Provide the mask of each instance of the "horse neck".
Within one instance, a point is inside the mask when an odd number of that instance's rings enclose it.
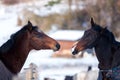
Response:
[[[21,68],[22,68],[27,57],[29,52],[30,52],[29,43],[29,37],[27,32],[26,34],[21,37],[20,37],[18,41],[17,40],[15,44],[14,42],[14,44],[10,50],[9,50],[5,53],[1,55],[1,59],[4,64],[8,69],[9,70],[14,74],[18,74],[16,73],[20,72]]]
[[[111,47],[112,44],[108,42],[110,41],[103,40],[99,40],[97,45],[95,47],[96,56],[97,56],[99,63],[99,68],[102,69],[110,69],[111,67],[112,58],[112,54],[111,50],[112,46]]]
[[[120,66],[120,42],[116,42],[118,41],[114,42],[114,47],[113,45],[114,49],[113,51],[114,53],[112,64],[112,68],[114,68],[118,66]]]

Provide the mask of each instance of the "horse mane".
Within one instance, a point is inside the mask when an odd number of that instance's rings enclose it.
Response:
[[[10,39],[3,44],[0,48],[0,53],[4,53],[10,50],[14,44],[16,39],[16,37],[17,37],[22,33],[24,33],[27,29],[25,25],[22,29],[17,32],[12,34],[10,37]]]
[[[110,42],[114,43],[114,41],[116,41],[114,36],[112,32],[111,32],[107,29],[105,29],[102,33],[102,35],[106,37]]]
[[[115,52],[119,47],[120,49],[120,42],[116,41],[114,34],[106,28],[105,29],[100,26],[97,26],[102,28],[98,28],[96,29],[103,32],[100,34],[104,37],[106,37],[111,44],[112,46],[112,51]],[[103,28],[105,30],[102,30]],[[101,29],[101,30],[100,30],[100,29]]]
[[[104,36],[108,38],[114,48],[116,45],[116,47],[120,47],[120,42],[116,41],[115,37],[113,33],[107,29],[104,29],[106,30],[102,33],[103,35]]]

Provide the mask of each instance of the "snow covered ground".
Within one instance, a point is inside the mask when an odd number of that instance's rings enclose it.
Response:
[[[63,80],[64,76],[67,75],[72,75],[81,71],[82,70],[87,70],[87,67],[84,66],[88,66],[91,65],[95,68],[97,68],[98,61],[97,61],[96,57],[89,56],[82,59],[74,59],[58,58],[53,58],[49,57],[54,53],[52,50],[46,50],[34,51],[35,50],[31,51],[21,71],[22,72],[24,68],[28,68],[30,63],[35,63],[39,68],[39,72],[40,80],[43,80],[43,77],[55,77],[56,79],[57,80]],[[9,7],[0,5],[0,46],[7,41],[10,37],[10,35],[14,33],[20,29],[20,27],[17,27],[17,19],[19,11],[23,8],[22,7],[26,7],[25,6],[25,3],[24,5],[20,4],[21,5],[10,6]],[[41,8],[41,12],[39,13],[43,13],[40,15],[44,15],[48,14],[49,12],[51,10],[51,14],[53,12],[60,12],[55,10],[60,10],[57,8],[61,7],[61,6],[60,4],[59,6],[52,7],[55,9],[48,9]],[[59,79],[57,79],[57,76],[59,76]],[[62,6],[62,7],[64,7],[66,6]],[[32,7],[31,10],[33,10]],[[47,68],[44,67],[47,66]],[[69,67],[64,67],[67,66]],[[31,5],[30,3],[29,5]],[[21,7],[19,6],[23,6]],[[62,8],[61,9],[63,10]],[[48,13],[47,12],[48,10]]]

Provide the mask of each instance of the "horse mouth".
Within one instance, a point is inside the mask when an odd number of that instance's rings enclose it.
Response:
[[[80,47],[78,51],[78,49],[73,49],[75,50],[71,53],[74,55],[78,54],[79,52],[85,50],[86,48],[85,47],[81,47],[81,49]]]
[[[74,55],[76,55],[78,52],[78,50],[75,50],[71,53]]]

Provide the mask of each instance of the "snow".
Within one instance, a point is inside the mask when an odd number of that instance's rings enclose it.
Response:
[[[38,70],[41,72],[39,72],[40,80],[44,80],[44,77],[56,79],[54,80],[64,80],[65,76],[68,76],[66,75],[72,76],[83,71],[87,71],[88,67],[88,66],[92,66],[93,70],[98,70],[97,65],[98,63],[96,58],[94,57],[85,57],[87,58],[77,59],[72,59],[58,58],[48,59],[50,60],[45,59],[46,61],[46,65],[50,65],[53,67],[49,68],[42,70],[43,69]],[[65,65],[68,65],[68,67],[63,66]],[[70,66],[73,65],[73,67]],[[41,62],[40,64],[42,64]],[[44,64],[45,66],[45,63]],[[62,79],[59,79],[60,78]]]
[[[48,62],[50,60],[47,61],[48,58],[52,55],[53,51],[51,50],[40,50],[38,51],[32,50],[29,54],[27,59],[25,63],[23,69],[25,66],[25,68],[29,67],[30,62],[31,63],[35,63],[38,67],[42,62],[42,64]],[[44,61],[45,61],[45,62],[44,63]]]
[[[87,71],[88,67],[88,66],[92,66],[93,69],[98,70],[97,66],[98,62],[96,57],[95,56],[93,57],[94,56],[89,56],[82,58],[75,59],[73,58],[74,59],[64,58],[53,58],[49,57],[53,54],[52,50],[51,53],[47,51],[48,52],[47,54],[45,49],[44,51],[32,51],[29,55],[23,68],[24,70],[24,68],[28,68],[30,63],[32,62],[36,64],[39,68],[38,70],[39,72],[39,78],[40,80],[44,80],[45,77],[50,78],[52,78],[56,80],[64,80],[65,76],[67,75],[71,75],[71,76],[82,71]]]
[[[51,37],[57,40],[64,40],[75,41],[79,39],[83,36],[84,32],[85,31],[79,30],[60,30],[56,31],[56,32],[49,35]]]
[[[40,53],[39,51],[36,51],[39,52],[39,53],[34,52],[35,53],[29,54],[28,59],[27,59],[29,62],[34,62],[36,65],[39,66],[39,65],[47,65],[47,64],[50,64],[48,65],[50,68],[51,66],[59,67],[59,68],[63,67],[64,65],[66,65],[70,63],[71,66],[74,66],[74,65],[81,65],[82,64],[82,65],[92,65],[92,66],[98,66],[96,65],[98,62],[97,62],[97,59],[95,57],[86,57],[86,58],[82,58],[82,59],[67,59],[67,58],[50,58],[51,55],[50,56],[48,56],[50,54],[50,52],[49,53],[46,53],[47,55],[46,57],[42,57],[42,55],[44,55],[44,53],[47,52],[45,51],[45,52],[44,51],[41,51]],[[58,62],[59,62],[59,65],[58,65]],[[42,52],[44,52],[43,54]],[[51,54],[53,54],[51,53]],[[76,64],[75,64],[76,63]]]

